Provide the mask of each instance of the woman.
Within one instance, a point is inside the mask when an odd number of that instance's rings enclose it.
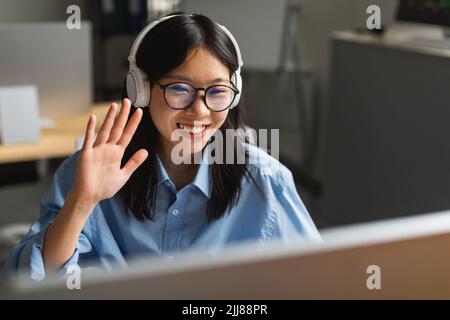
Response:
[[[40,218],[31,228],[27,236],[12,252],[5,266],[7,272],[28,271],[35,280],[44,279],[46,270],[67,271],[67,267],[77,264],[82,267],[100,263],[104,268],[116,263],[125,265],[128,259],[144,254],[167,254],[190,248],[216,250],[228,245],[245,241],[269,241],[273,239],[320,239],[319,234],[296,191],[291,172],[273,158],[256,147],[239,141],[231,147],[225,142],[223,152],[237,151],[236,145],[244,146],[246,163],[225,164],[202,161],[176,164],[173,152],[179,142],[173,140],[172,134],[177,130],[190,147],[182,150],[184,160],[204,153],[214,134],[243,127],[239,99],[242,88],[240,73],[241,62],[239,49],[233,37],[226,29],[200,14],[180,14],[167,17],[145,29],[137,38],[130,54],[130,71],[127,77],[127,93],[132,102],[124,98],[120,112],[116,117],[118,105],[112,105],[96,137],[94,116],[89,117],[83,148],[65,161],[56,171],[52,187],[42,200]]]

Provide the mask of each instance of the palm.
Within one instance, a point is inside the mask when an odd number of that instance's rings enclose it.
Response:
[[[133,155],[122,169],[121,164],[124,153],[126,147],[129,143],[139,123],[142,116],[141,110],[137,110],[126,125],[130,107],[130,102],[126,100],[119,115],[114,122],[116,106],[112,105],[95,141],[94,142],[95,120],[94,116],[90,118],[86,132],[85,142],[81,151],[78,159],[76,179],[74,188],[79,196],[97,202],[101,200],[113,197],[127,181],[132,173],[141,165],[147,156],[147,152],[141,149]]]

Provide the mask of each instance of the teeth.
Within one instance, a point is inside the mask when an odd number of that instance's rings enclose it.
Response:
[[[201,133],[205,128],[205,126],[198,127],[194,127],[186,126],[182,124],[179,124],[179,127],[185,131],[189,133],[196,134]]]

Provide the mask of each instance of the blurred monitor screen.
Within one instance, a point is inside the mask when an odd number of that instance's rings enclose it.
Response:
[[[410,22],[422,23],[426,24],[437,25],[448,27],[450,26],[450,0],[401,0],[399,4],[397,15],[397,20],[401,21]]]
[[[223,299],[450,299],[450,258],[447,252],[450,241],[450,211],[445,211],[402,218],[322,230],[323,242],[303,241],[260,243],[244,243],[213,252],[205,251],[187,251],[174,256],[170,259],[163,257],[145,257],[129,262],[127,268],[117,268],[109,271],[84,269],[81,274],[79,290],[69,290],[64,279],[48,277],[42,283],[31,281],[27,272],[11,286],[0,290],[0,298],[17,299]]]

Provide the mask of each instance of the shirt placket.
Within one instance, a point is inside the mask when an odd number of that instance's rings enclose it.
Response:
[[[176,251],[180,249],[179,246],[181,242],[182,232],[182,220],[185,212],[186,204],[186,198],[185,194],[179,192],[176,199],[174,203],[168,207],[167,212],[166,226],[165,230],[164,241],[164,252],[172,251]]]

